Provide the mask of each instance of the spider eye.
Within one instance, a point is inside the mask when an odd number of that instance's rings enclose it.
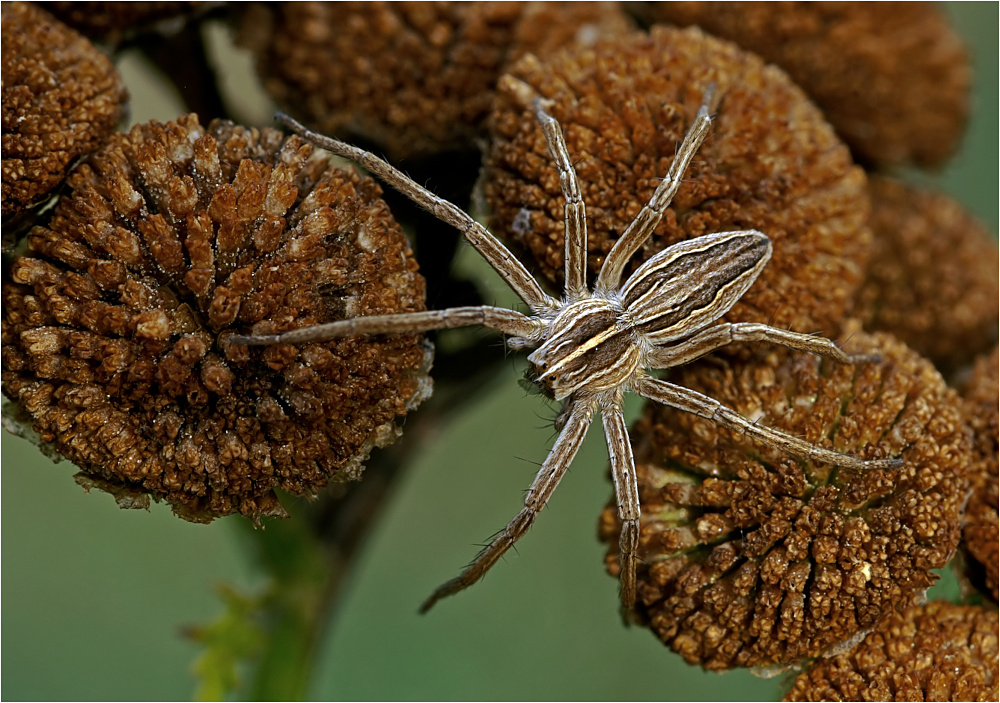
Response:
[[[554,395],[549,387],[537,380],[537,375],[534,369],[529,367],[525,370],[524,377],[518,380],[518,385],[526,392],[531,395],[540,395],[554,400]]]

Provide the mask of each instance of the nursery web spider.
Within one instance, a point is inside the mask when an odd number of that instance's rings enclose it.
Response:
[[[622,607],[632,609],[635,601],[640,509],[634,462],[623,411],[623,396],[626,391],[699,416],[795,456],[855,469],[900,466],[900,459],[866,460],[824,449],[777,430],[755,424],[711,398],[660,379],[649,373],[687,363],[733,342],[766,341],[848,363],[872,361],[872,357],[847,354],[827,339],[754,323],[714,323],[732,307],[751,286],[771,257],[772,245],[766,234],[753,230],[716,233],[677,243],[654,255],[622,283],[624,267],[651,234],[679,188],[688,165],[710,132],[713,88],[709,89],[663,181],[610,251],[591,290],[587,284],[585,205],[560,125],[546,112],[547,103],[536,97],[533,107],[559,174],[565,202],[565,290],[563,299],[548,296],[520,261],[499,240],[458,206],[439,198],[373,154],[313,132],[282,113],[277,119],[312,144],[358,163],[445,222],[454,225],[531,309],[531,315],[492,306],[460,307],[430,311],[353,318],[272,335],[233,337],[232,343],[255,345],[308,343],[351,335],[408,334],[477,324],[507,335],[510,349],[530,349],[528,377],[549,396],[564,403],[558,437],[527,492],[523,508],[460,575],[439,587],[421,606],[421,612],[478,581],[528,530],[566,472],[598,411],[605,431],[622,528],[620,591]]]

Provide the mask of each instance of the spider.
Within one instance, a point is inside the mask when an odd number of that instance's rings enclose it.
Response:
[[[564,404],[557,420],[558,437],[527,492],[522,509],[457,577],[440,586],[421,606],[421,611],[475,583],[527,532],[565,474],[596,415],[600,415],[606,437],[622,530],[620,536],[620,601],[627,613],[635,603],[640,507],[634,461],[623,411],[623,395],[628,392],[702,417],[794,456],[855,469],[899,467],[900,459],[866,460],[824,449],[777,430],[755,424],[711,398],[660,379],[649,373],[685,364],[733,342],[766,341],[848,363],[873,362],[873,356],[847,354],[828,339],[753,323],[717,322],[751,286],[771,257],[773,247],[767,235],[755,230],[714,233],[675,244],[654,255],[622,283],[624,266],[651,235],[680,186],[689,164],[710,132],[714,86],[709,87],[666,175],[646,205],[611,248],[592,289],[587,284],[585,205],[560,125],[546,110],[552,103],[537,97],[531,103],[559,175],[565,202],[565,290],[562,299],[547,295],[525,267],[498,239],[458,206],[439,198],[375,155],[312,131],[280,112],[276,119],[309,142],[359,164],[445,222],[455,226],[531,310],[531,314],[487,305],[353,318],[276,334],[232,337],[232,343],[252,345],[308,343],[351,335],[410,334],[441,329],[479,325],[506,334],[509,349],[531,350],[527,375],[547,395]]]

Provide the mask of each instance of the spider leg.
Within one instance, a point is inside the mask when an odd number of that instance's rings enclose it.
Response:
[[[321,148],[358,163],[400,192],[429,211],[443,221],[459,229],[467,240],[497,272],[518,296],[536,313],[555,309],[558,303],[544,292],[524,266],[497,238],[462,209],[432,193],[383,160],[368,152],[335,139],[314,132],[287,115],[279,112],[276,116],[277,120],[307,141]]]
[[[878,362],[878,354],[848,354],[827,338],[785,330],[758,323],[722,323],[705,329],[677,345],[656,347],[650,352],[647,360],[649,368],[664,369],[682,365],[695,360],[717,349],[735,342],[745,342],[764,341],[782,345],[797,350],[824,356],[844,364]]]
[[[488,306],[470,306],[438,310],[351,318],[330,323],[305,327],[278,334],[264,335],[230,336],[230,344],[262,345],[310,343],[354,335],[397,334],[414,334],[431,330],[480,325],[510,335],[530,340],[539,337],[544,325],[541,321],[513,310]]]
[[[600,296],[618,288],[624,268],[629,260],[646,241],[660,221],[666,208],[670,203],[682,184],[684,175],[697,151],[708,136],[711,124],[709,107],[714,98],[714,83],[706,91],[703,102],[678,151],[665,178],[660,182],[649,201],[614,244],[601,269],[594,290]]]
[[[824,463],[854,469],[899,468],[903,462],[898,458],[867,460],[821,448],[781,431],[755,424],[711,398],[695,391],[641,374],[634,382],[634,390],[644,397],[710,420],[728,429],[745,434],[767,445],[781,450],[798,457],[811,459]]]
[[[622,524],[619,543],[620,577],[620,599],[626,613],[633,608],[636,598],[636,571],[638,558],[640,506],[635,465],[622,407],[621,392],[615,394],[613,402],[601,406],[602,417],[609,455],[611,460],[612,473],[618,505],[618,514]]]
[[[545,101],[537,97],[533,102],[535,113],[547,142],[549,150],[560,176],[560,185],[566,201],[564,209],[565,222],[564,227],[565,253],[564,259],[565,285],[565,294],[568,301],[577,300],[586,296],[587,248],[586,210],[576,173],[571,161],[562,130],[558,122],[545,111]]]
[[[420,607],[420,612],[425,613],[441,599],[465,589],[480,579],[528,530],[553,493],[581,445],[593,418],[594,403],[580,402],[575,404],[553,447],[527,492],[524,502],[524,507],[460,575],[439,587]]]

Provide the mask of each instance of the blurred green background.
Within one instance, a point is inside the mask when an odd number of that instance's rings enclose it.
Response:
[[[763,680],[741,671],[716,676],[686,665],[644,630],[623,627],[616,611],[617,583],[603,569],[603,546],[596,541],[596,518],[610,495],[603,438],[594,432],[534,530],[478,585],[420,617],[416,607],[439,583],[451,577],[475,555],[477,546],[511,517],[552,440],[551,411],[518,388],[519,362],[511,360],[503,377],[492,383],[417,457],[399,484],[348,582],[326,639],[312,692],[314,698],[369,699],[663,699],[774,700],[780,697],[782,678]],[[251,591],[261,580],[250,568],[244,534],[230,517],[208,526],[185,524],[160,504],[147,511],[119,511],[110,496],[84,493],[71,479],[76,468],[65,462],[53,465],[26,442],[2,434],[2,583],[3,699],[189,699],[195,687],[190,665],[200,650],[181,635],[183,627],[212,620],[222,610],[214,588],[225,582]],[[996,232],[998,179],[997,3],[948,5],[948,10],[974,50],[976,90],[970,131],[962,154],[935,181],[964,202]],[[122,64],[133,96],[133,121],[170,120],[182,111],[170,89],[158,84],[132,56]],[[227,90],[242,99],[249,119],[266,125],[270,109],[253,88],[233,84]],[[227,75],[250,75],[247,57],[227,54]],[[224,27],[207,30],[215,45],[228,43]]]

